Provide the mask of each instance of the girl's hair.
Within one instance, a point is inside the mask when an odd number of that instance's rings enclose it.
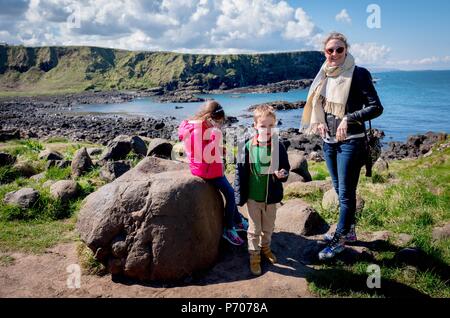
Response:
[[[192,120],[206,120],[212,118],[210,119],[216,120],[225,119],[225,114],[223,109],[221,105],[217,102],[213,100],[207,100],[200,109],[191,119]]]
[[[323,43],[324,45],[324,49],[329,41],[334,39],[342,41],[345,45],[346,49],[348,50],[350,46],[346,37],[346,36],[341,33],[337,32],[334,32],[330,33]]]

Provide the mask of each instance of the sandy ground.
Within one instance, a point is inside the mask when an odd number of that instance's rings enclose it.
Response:
[[[0,266],[0,297],[256,297],[260,298],[269,297],[313,297],[308,291],[305,275],[312,269],[302,263],[302,253],[316,245],[315,241],[300,238],[298,242],[292,241],[291,233],[275,233],[274,238],[274,251],[278,252],[280,264],[274,265],[263,263],[263,274],[259,277],[253,277],[248,268],[248,259],[246,247],[234,247],[224,243],[221,247],[221,257],[216,265],[210,270],[195,277],[190,277],[175,285],[147,284],[122,280],[118,280],[110,275],[100,276],[82,274],[79,288],[69,288],[67,283],[73,275],[68,270],[69,265],[78,263],[76,248],[76,243],[59,244],[40,255],[17,253],[9,253],[14,259],[12,264]],[[292,243],[299,245],[292,247]]]

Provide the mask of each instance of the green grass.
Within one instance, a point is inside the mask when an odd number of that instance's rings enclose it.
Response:
[[[418,297],[450,297],[449,273],[450,255],[450,239],[433,241],[431,236],[432,228],[450,221],[450,147],[441,152],[434,151],[431,157],[414,160],[392,161],[388,172],[375,172],[371,178],[366,178],[362,170],[358,191],[365,201],[364,210],[358,215],[358,231],[373,231],[388,230],[394,233],[406,233],[414,237],[409,246],[418,248],[423,252],[422,261],[424,265],[410,266],[400,263],[394,258],[395,252],[402,248],[390,242],[386,248],[373,251],[375,255],[375,262],[381,266],[382,288],[379,290],[369,290],[366,285],[367,274],[365,270],[368,264],[361,262],[354,264],[336,263],[318,266],[316,271],[308,278],[310,291],[321,297],[396,297],[408,295]],[[321,205],[321,197],[312,198],[311,203],[329,223],[337,223],[338,212],[323,209]],[[318,173],[322,171],[320,165],[312,164],[309,169],[317,169]]]
[[[80,196],[64,205],[50,195],[48,188],[43,187],[43,183],[47,180],[63,180],[71,178],[70,167],[64,168],[52,167],[45,172],[45,178],[38,181],[20,176],[12,166],[0,167],[0,251],[20,251],[40,253],[58,243],[73,240],[71,232],[76,221],[76,214],[79,209],[84,198],[106,182],[99,179],[100,168],[96,167],[86,174],[76,179],[80,187]],[[42,171],[45,166],[46,162],[38,159],[39,152],[48,147],[64,154],[69,160],[77,150],[85,146],[97,146],[89,143],[67,143],[65,139],[56,137],[44,142],[37,140],[16,140],[0,143],[0,150],[16,155],[19,160],[28,162]],[[40,196],[37,202],[29,209],[22,209],[13,205],[7,205],[2,201],[6,193],[17,190],[24,187],[30,187],[39,191]]]
[[[70,142],[68,138],[64,137],[57,136],[53,136],[48,138],[44,141],[47,143],[68,143]]]
[[[15,261],[14,257],[13,257],[9,255],[0,255],[0,266],[8,266],[13,265]]]
[[[60,168],[55,166],[50,168],[46,171],[46,172],[45,176],[47,180],[54,180],[56,181],[61,180],[65,180],[70,179],[71,173],[71,167]]]
[[[10,165],[6,165],[8,166],[4,166],[0,167],[0,184],[10,183],[20,176],[19,172],[12,166]]]
[[[51,247],[58,243],[73,241],[73,236],[72,232],[75,224],[75,218],[70,218],[72,219],[51,221],[45,220],[31,220],[25,221],[21,220],[11,221],[0,221],[0,252],[10,252],[17,251],[35,253],[43,253],[46,249]]]
[[[37,161],[39,152],[44,149],[44,145],[39,141],[35,139],[28,139],[24,140],[16,140],[10,141],[4,144],[0,150],[15,156],[19,159],[26,159],[30,160]]]
[[[77,254],[80,265],[84,274],[95,275],[102,275],[106,273],[106,270],[103,264],[96,260],[92,251],[92,250],[87,247],[83,242],[79,241],[77,244]]]
[[[319,162],[309,161],[308,164],[308,168],[312,176],[313,181],[314,180],[326,180],[326,178],[330,176],[326,166],[325,162]]]
[[[125,159],[129,161],[130,161],[131,166],[132,168],[136,166],[142,159],[142,156],[141,156],[137,154],[132,151],[133,152],[128,153]]]

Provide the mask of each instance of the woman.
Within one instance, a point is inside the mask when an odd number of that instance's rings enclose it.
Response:
[[[348,51],[349,47],[346,37],[339,33],[331,33],[324,42],[324,49],[326,60],[317,75],[310,89],[302,118],[302,131],[307,134],[319,134],[323,140],[323,151],[328,170],[331,176],[334,188],[339,197],[340,209],[338,225],[334,234],[325,236],[328,245],[319,253],[319,259],[326,259],[331,258],[344,250],[346,241],[356,241],[355,226],[356,200],[356,190],[361,168],[364,164],[365,152],[365,122],[381,115],[383,108],[373,84],[371,75],[367,69],[355,65],[354,58]]]

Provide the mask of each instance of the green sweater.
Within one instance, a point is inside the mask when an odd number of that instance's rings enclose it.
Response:
[[[255,201],[260,202],[266,202],[267,188],[269,174],[267,174],[268,167],[270,166],[271,152],[271,145],[253,145],[251,139],[246,145],[250,155],[250,167],[249,190],[249,198]]]

